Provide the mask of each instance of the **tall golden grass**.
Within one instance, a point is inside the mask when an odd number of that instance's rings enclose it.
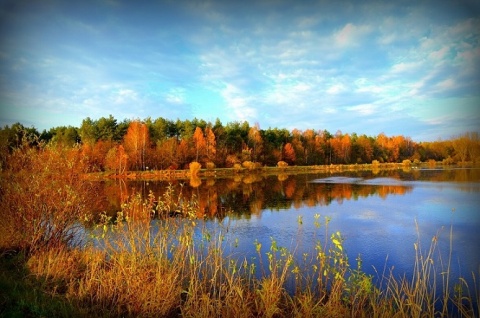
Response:
[[[236,242],[226,242],[225,232],[221,230],[213,233],[204,228],[196,239],[194,233],[199,225],[195,218],[168,218],[161,220],[146,218],[128,219],[120,212],[116,220],[105,218],[91,230],[92,240],[83,248],[52,248],[34,253],[29,259],[27,265],[30,272],[42,278],[49,292],[62,293],[74,306],[100,316],[132,316],[243,317],[444,317],[454,316],[473,317],[478,313],[478,288],[467,285],[467,279],[461,278],[455,281],[456,287],[452,289],[453,279],[450,275],[450,259],[443,260],[437,250],[438,235],[433,238],[430,246],[425,250],[416,242],[412,279],[395,275],[392,269],[379,274],[380,284],[376,286],[372,277],[362,272],[360,257],[356,261],[357,265],[352,267],[343,248],[343,240],[340,232],[328,233],[328,218],[320,224],[319,215],[314,219],[320,232],[322,226],[330,239],[323,242],[317,241],[312,254],[297,255],[272,239],[270,246],[264,247],[256,241],[257,262],[232,255],[226,255],[224,246]],[[154,207],[145,200],[142,212],[150,216]],[[294,290],[286,288],[288,280],[296,282]],[[133,200],[123,206],[127,211],[131,204],[139,205]],[[443,293],[436,294],[439,283]]]

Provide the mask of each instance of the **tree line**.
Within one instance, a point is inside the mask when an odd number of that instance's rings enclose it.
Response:
[[[19,123],[0,128],[0,163],[4,166],[7,154],[27,140],[32,146],[47,145],[74,148],[78,149],[92,171],[114,171],[118,173],[143,170],[186,169],[191,162],[199,162],[203,168],[222,167],[234,167],[246,162],[260,166],[274,166],[278,164],[299,165],[358,164],[369,163],[375,160],[381,163],[409,160],[413,162],[438,161],[448,164],[480,161],[480,140],[477,132],[470,132],[445,140],[430,142],[414,142],[409,136],[388,136],[383,133],[373,136],[343,133],[340,130],[333,134],[326,130],[305,129],[307,130],[276,128],[261,129],[258,124],[251,125],[247,122],[234,121],[223,125],[218,118],[214,123],[199,119],[187,120],[170,120],[163,117],[118,121],[111,115],[94,120],[87,118],[83,120],[80,127],[60,126],[38,132],[34,127],[26,127]]]

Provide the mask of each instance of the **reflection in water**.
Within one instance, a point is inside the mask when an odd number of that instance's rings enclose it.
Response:
[[[197,217],[224,218],[229,211],[229,217],[247,217],[251,214],[258,215],[263,209],[276,210],[295,208],[297,209],[303,206],[320,206],[329,205],[334,201],[341,204],[346,200],[357,200],[364,197],[375,196],[385,198],[389,195],[403,195],[412,190],[412,186],[397,184],[366,184],[338,182],[315,182],[315,175],[309,176],[291,176],[283,175],[275,176],[245,175],[230,179],[210,179],[202,180],[196,178],[186,182],[172,181],[176,193],[181,193],[186,200],[195,197],[199,205]],[[151,191],[156,198],[163,196],[169,184],[165,182],[145,181],[129,181],[118,180],[104,183],[103,193],[98,193],[99,202],[103,201],[100,212],[105,211],[112,215],[119,211],[123,202],[131,195],[139,193],[146,198]]]
[[[331,175],[324,174],[294,175],[281,174],[273,176],[265,176],[258,174],[237,175],[233,178],[225,179],[201,179],[197,177],[187,181],[171,181],[176,193],[182,193],[183,197],[187,199],[194,197],[199,201],[198,217],[224,218],[228,212],[230,217],[248,217],[252,215],[259,215],[263,209],[274,210],[318,206],[325,206],[335,202],[341,204],[346,200],[355,200],[372,196],[378,196],[384,200],[390,195],[404,195],[412,191],[413,186],[411,181],[448,182],[455,182],[460,190],[470,192],[477,191],[478,186],[470,181],[480,181],[480,169],[410,169],[410,170],[362,172]],[[151,191],[156,198],[163,196],[169,183],[161,181],[132,181],[116,180],[103,183],[97,194],[96,211],[115,215],[129,196],[139,193],[146,198]]]

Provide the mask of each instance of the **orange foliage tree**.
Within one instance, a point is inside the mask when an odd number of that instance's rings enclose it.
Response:
[[[349,135],[347,134],[343,135],[341,131],[337,131],[336,135],[335,136],[331,141],[331,146],[332,146],[336,161],[334,162],[339,163],[348,163],[350,162],[351,140]]]
[[[287,162],[290,166],[291,165],[295,164],[296,158],[295,151],[291,143],[286,143],[283,150],[283,161]]]
[[[201,128],[197,126],[195,130],[193,135],[193,139],[196,151],[195,156],[197,162],[198,162],[200,157],[201,159],[206,153],[207,144],[202,130]]]
[[[253,162],[258,161],[263,150],[263,140],[260,132],[260,128],[258,123],[257,122],[254,126],[249,129],[248,134],[248,139],[251,146],[252,151],[251,156],[252,154],[252,160],[255,161]]]
[[[130,169],[137,170],[146,170],[145,161],[147,149],[150,145],[150,138],[147,126],[143,123],[137,120],[131,122],[129,126],[123,142],[125,150],[127,153],[130,163]]]
[[[128,156],[125,151],[123,146],[122,145],[118,145],[118,146],[113,147],[109,150],[105,159],[105,165],[107,169],[114,170],[117,174],[122,174],[126,171],[128,159]]]
[[[157,141],[156,146],[156,158],[157,158],[155,166],[156,168],[161,170],[170,167],[178,167],[178,164],[176,160],[176,156],[178,145],[176,138],[169,138],[165,140],[161,140]]]
[[[216,139],[215,135],[213,131],[210,127],[206,127],[205,130],[206,140],[206,155],[209,161],[214,162],[215,162],[216,156]]]

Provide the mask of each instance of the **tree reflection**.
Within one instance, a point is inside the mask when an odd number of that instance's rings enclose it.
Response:
[[[121,205],[132,195],[139,193],[143,198],[147,198],[150,190],[156,198],[162,197],[170,183],[175,188],[175,192],[187,199],[195,198],[198,202],[198,208],[197,217],[202,218],[217,218],[221,219],[227,216],[235,218],[261,214],[262,210],[278,210],[294,208],[298,209],[302,207],[327,206],[334,202],[341,205],[345,201],[356,200],[373,196],[377,196],[384,199],[392,195],[404,195],[414,188],[407,182],[417,180],[433,182],[444,181],[455,182],[460,190],[467,191],[478,191],[478,182],[470,182],[480,180],[480,169],[418,170],[400,171],[382,171],[350,173],[346,177],[363,179],[384,178],[391,180],[404,180],[408,183],[396,182],[389,184],[373,184],[353,182],[342,182],[316,183],[311,181],[317,178],[330,177],[326,175],[289,175],[285,174],[268,176],[257,174],[237,175],[233,178],[223,179],[202,179],[198,178],[184,181],[175,180],[170,182],[150,181],[129,181],[119,180],[101,183],[96,194],[98,198],[92,207],[97,213],[104,212],[113,216],[121,209]]]
[[[412,190],[412,186],[398,184],[386,185],[347,183],[318,183],[310,182],[315,176],[285,176],[263,176],[254,174],[228,179],[211,179],[164,182],[148,181],[121,181],[104,182],[98,194],[99,201],[95,207],[99,212],[106,212],[111,215],[115,215],[129,196],[138,193],[146,199],[151,191],[156,198],[162,197],[168,186],[172,185],[177,193],[187,200],[195,198],[198,202],[198,208],[197,217],[202,218],[217,218],[221,219],[227,216],[235,218],[261,214],[262,210],[280,210],[284,209],[319,206],[327,206],[334,202],[341,204],[345,201],[355,200],[372,196],[378,196],[384,199],[391,195],[404,195]]]

